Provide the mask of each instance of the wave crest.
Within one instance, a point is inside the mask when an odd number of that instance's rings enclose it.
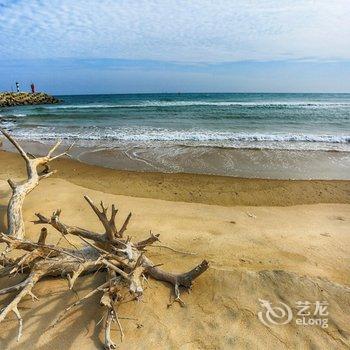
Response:
[[[323,135],[296,133],[279,134],[247,133],[221,132],[197,131],[181,131],[162,129],[156,129],[138,128],[140,129],[126,128],[115,129],[109,128],[93,128],[89,127],[67,128],[38,127],[25,130],[13,130],[17,134],[22,138],[31,139],[35,138],[40,139],[55,139],[59,138],[68,139],[95,140],[132,141],[141,141],[145,142],[150,141],[172,141],[176,142],[187,141],[199,142],[203,141],[208,142],[212,141],[247,142],[305,142],[345,144],[350,144],[350,135]]]
[[[160,107],[178,107],[205,106],[228,107],[232,106],[235,107],[262,108],[286,108],[290,107],[317,108],[327,108],[350,107],[350,103],[346,102],[323,102],[293,101],[260,101],[250,102],[228,101],[197,101],[193,100],[185,101],[154,101],[150,100],[138,103],[130,104],[117,103],[103,104],[99,103],[85,104],[60,105],[48,106],[43,106],[37,107],[37,110],[48,110],[71,109],[77,110],[80,109],[102,109],[125,108],[137,108]]]

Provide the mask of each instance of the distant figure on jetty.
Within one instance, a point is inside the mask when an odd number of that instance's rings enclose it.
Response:
[[[51,104],[57,103],[61,102],[56,98],[45,93],[17,92],[0,92],[0,107],[7,107],[25,105]]]
[[[34,83],[31,83],[30,88],[31,86],[31,91],[34,95],[35,91],[35,87]]]
[[[20,92],[19,87],[19,83],[17,82],[15,84],[16,86],[16,90],[18,94]]]

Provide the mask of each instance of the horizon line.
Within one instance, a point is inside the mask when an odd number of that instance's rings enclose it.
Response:
[[[143,95],[155,94],[153,95],[162,94],[173,94],[177,95],[192,94],[350,94],[350,91],[340,92],[316,92],[318,91],[312,92],[287,92],[289,91],[284,92],[280,91],[276,92],[252,91],[254,92],[247,91],[243,91],[227,92],[229,91],[221,92],[198,92],[194,91],[192,92],[127,92],[119,93],[121,92],[115,93],[111,92],[107,93],[83,93],[79,94],[73,93],[72,94],[68,93],[53,94],[51,95],[58,96],[72,96],[95,95],[140,95],[145,94]],[[24,90],[20,92],[25,92]],[[43,90],[39,92],[44,92]]]

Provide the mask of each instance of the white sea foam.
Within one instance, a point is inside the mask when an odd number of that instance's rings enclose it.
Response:
[[[146,128],[99,128],[93,127],[79,128],[57,128],[42,126],[38,127],[25,129],[15,129],[14,133],[18,134],[21,138],[30,139],[55,139],[59,138],[68,139],[93,140],[128,141],[132,142],[165,141],[181,142],[182,141],[205,142],[215,141],[238,142],[296,142],[342,144],[350,144],[350,135],[337,135],[293,133],[288,133],[284,134],[280,133],[273,134],[259,133],[212,132],[212,131],[197,131],[192,130],[180,131],[164,129]]]
[[[68,105],[42,106],[39,108],[51,110],[68,109],[92,109],[115,108],[136,108],[159,107],[179,107],[202,106],[208,106],[227,107],[231,106],[246,107],[284,108],[290,107],[323,108],[327,108],[350,107],[350,103],[344,102],[319,102],[297,101],[284,101],[286,102],[268,101],[243,102],[235,101],[178,101],[151,101],[146,101],[136,104],[76,104]]]

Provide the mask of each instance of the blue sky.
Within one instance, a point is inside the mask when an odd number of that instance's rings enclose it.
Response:
[[[25,0],[9,1],[0,0],[0,90],[10,90],[17,79],[25,90],[33,80],[40,89],[56,94],[145,92],[219,92],[223,91],[310,92],[350,92],[350,0],[265,0],[196,1],[144,0],[74,0]]]

